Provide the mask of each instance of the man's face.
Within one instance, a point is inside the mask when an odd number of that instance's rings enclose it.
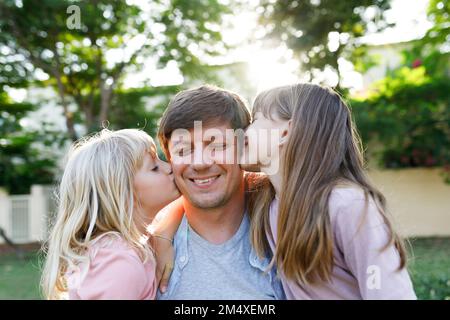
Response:
[[[240,168],[237,159],[237,151],[236,138],[230,136],[231,128],[229,124],[221,124],[219,125],[206,125],[199,130],[196,128],[182,132],[174,131],[171,136],[168,146],[170,154],[175,181],[180,191],[193,206],[198,208],[207,209],[218,208],[224,206],[231,199],[238,194],[240,190],[239,186],[243,181],[243,172]]]

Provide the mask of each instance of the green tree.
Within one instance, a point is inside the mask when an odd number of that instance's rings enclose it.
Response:
[[[360,60],[365,58],[365,46],[361,39],[368,31],[373,32],[381,30],[389,26],[384,17],[384,13],[390,6],[390,0],[349,0],[344,1],[322,0],[297,0],[293,1],[279,0],[275,2],[270,0],[263,0],[260,20],[267,30],[267,37],[284,43],[293,50],[300,62],[303,73],[312,79],[315,72],[321,72],[328,68],[337,74],[340,82],[339,59],[344,58],[358,65]],[[336,87],[341,87],[339,82]]]
[[[135,127],[141,128],[147,132],[154,138],[157,132],[158,122],[162,115],[171,97],[182,88],[178,86],[166,86],[157,88],[149,87],[130,89],[123,89],[117,90],[116,94],[111,103],[111,109],[116,110],[110,114],[108,121],[118,128]]]
[[[405,66],[414,67],[422,65],[425,67],[427,75],[435,77],[449,77],[449,73],[450,51],[448,37],[450,33],[450,25],[448,22],[450,18],[450,0],[430,0],[427,12],[427,18],[432,23],[432,27],[427,31],[424,37],[414,42],[412,48],[403,52],[405,60]]]
[[[29,189],[32,184],[47,184],[53,182],[56,160],[49,151],[56,145],[60,147],[64,140],[59,134],[48,129],[44,123],[42,130],[37,131],[33,130],[27,130],[22,126],[21,120],[36,107],[28,103],[15,103],[8,97],[6,93],[0,91],[0,110],[1,115],[0,120],[0,186],[6,188],[10,193],[17,194],[29,193]]]
[[[116,94],[121,93],[123,98],[123,83],[125,75],[141,70],[147,58],[151,58],[159,67],[164,66],[170,61],[176,61],[178,67],[184,75],[194,78],[204,74],[202,56],[215,54],[224,48],[217,26],[221,23],[221,14],[230,10],[218,0],[195,0],[150,1],[147,9],[118,0],[75,1],[59,0],[29,0],[25,1],[3,0],[0,4],[0,48],[7,48],[9,63],[16,56],[18,65],[32,75],[38,71],[45,73],[48,78],[43,84],[53,87],[58,95],[60,104],[63,108],[69,137],[75,141],[78,137],[74,124],[80,123],[89,131],[97,130],[107,119],[111,124],[111,115],[123,107],[132,108],[115,104],[116,110],[112,110]],[[72,4],[79,8],[79,29],[76,25],[77,11],[67,10]]]
[[[389,72],[386,77],[372,85],[367,96],[359,99],[353,99],[352,104],[355,117],[359,129],[370,154],[378,156],[382,166],[390,168],[409,167],[427,167],[442,166],[446,182],[450,182],[450,59],[447,39],[449,30],[448,19],[450,12],[449,0],[437,1],[432,0],[429,5],[428,14],[428,19],[432,22],[432,26],[422,39],[413,41],[408,49],[403,52],[404,58],[403,64],[398,68]]]
[[[42,131],[26,130],[23,125],[23,119],[29,112],[34,110],[36,106],[26,102],[18,103],[12,100],[7,93],[8,89],[26,88],[29,83],[30,71],[20,61],[18,57],[11,56],[9,49],[0,47],[0,186],[6,189],[11,193],[16,194],[28,193],[31,185],[35,183],[40,183],[44,184],[52,182],[54,173],[55,159],[49,152],[50,146],[62,142],[55,133],[47,129],[47,125],[43,124]]]

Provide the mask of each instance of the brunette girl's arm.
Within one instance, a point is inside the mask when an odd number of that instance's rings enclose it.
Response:
[[[173,245],[173,238],[177,231],[184,214],[184,209],[182,201],[182,196],[180,198],[172,202],[158,213],[152,224],[150,232],[152,235],[152,246],[155,251],[157,263],[156,270],[157,283],[159,283],[160,291],[164,293],[166,291],[168,283],[174,264],[175,253]]]
[[[167,238],[172,240],[177,231],[183,217],[184,213],[183,198],[181,197],[176,200],[172,202],[161,210],[157,214],[152,223],[151,230],[152,235],[161,239]]]

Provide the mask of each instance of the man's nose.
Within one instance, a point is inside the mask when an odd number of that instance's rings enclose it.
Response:
[[[205,153],[205,148],[201,147],[197,147],[199,148],[194,148],[192,165],[193,169],[197,170],[201,170],[206,168],[212,165],[214,162],[211,158],[207,151]]]

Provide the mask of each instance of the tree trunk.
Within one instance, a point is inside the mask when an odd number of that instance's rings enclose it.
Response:
[[[64,88],[59,71],[56,71],[56,77],[58,88],[58,93],[60,97],[66,121],[66,125],[70,139],[74,141],[78,140],[78,137],[75,131],[74,124],[73,113],[69,111],[67,101],[65,95]]]
[[[86,127],[88,132],[89,132],[94,129],[94,119],[92,107],[91,108],[88,104],[87,106],[83,106],[85,117]]]
[[[102,83],[101,86],[101,103],[100,107],[99,124],[100,127],[103,127],[108,119],[108,114],[112,95],[113,87],[113,85],[107,87],[106,88],[104,83]]]

